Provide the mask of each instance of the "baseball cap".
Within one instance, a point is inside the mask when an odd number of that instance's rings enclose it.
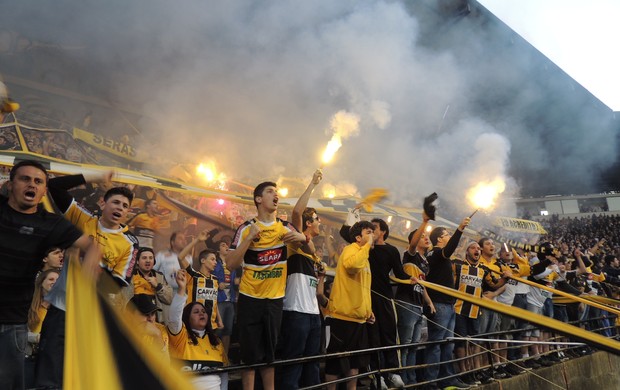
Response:
[[[163,311],[157,307],[156,300],[155,296],[146,294],[135,294],[130,301],[140,313],[147,315],[152,313],[156,311]]]

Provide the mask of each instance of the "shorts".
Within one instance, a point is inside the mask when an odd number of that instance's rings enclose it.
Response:
[[[527,310],[527,294],[516,294],[512,306]],[[515,319],[515,329],[524,329],[527,325],[527,321],[520,319]],[[521,333],[515,334],[515,337],[522,337],[524,332],[519,332]]]
[[[475,336],[480,333],[479,322],[479,318],[471,318],[456,313],[455,323],[454,336],[459,337]],[[458,340],[454,342],[456,348],[465,348],[466,341],[462,340]]]
[[[524,332],[525,337],[540,337],[540,330],[534,327],[538,325],[530,324],[529,324],[528,329]],[[539,307],[528,303],[527,306],[527,310],[531,312],[540,315],[544,314],[543,313],[543,307]]]
[[[238,300],[238,312],[237,321],[239,329],[240,358],[243,364],[271,363],[275,360],[275,353],[282,317],[283,299],[258,299],[240,294]]]
[[[344,352],[365,349],[369,348],[368,331],[368,324],[364,323],[359,323],[330,318],[330,341],[327,350],[328,354],[333,353]],[[367,367],[370,360],[369,355],[354,355],[345,357],[328,359],[325,364],[325,373],[337,376],[346,376],[351,369],[358,369]]]
[[[510,330],[514,329],[514,324],[515,322],[513,318],[505,314],[500,313],[499,315],[500,319],[499,331],[502,332],[506,332]],[[504,339],[513,339],[513,333],[503,334],[502,337]]]

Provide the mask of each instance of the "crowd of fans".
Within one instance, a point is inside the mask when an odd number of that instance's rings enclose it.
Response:
[[[545,226],[549,233],[538,241],[544,244],[521,249],[483,237],[468,237],[463,234],[471,219],[465,218],[454,232],[443,227],[427,228],[432,215],[425,210],[422,226],[412,226],[408,247],[402,251],[389,244],[390,225],[380,219],[362,221],[359,208],[353,209],[337,235],[337,226],[322,224],[317,211],[306,206],[313,190],[323,176],[318,170],[289,218],[279,219],[276,183],[263,182],[254,190],[256,212],[232,230],[207,229],[168,220],[154,193],[144,191],[139,213],[131,213],[135,194],[125,187],[89,187],[90,183],[108,181],[110,177],[65,176],[48,180],[42,166],[29,161],[12,169],[8,186],[8,198],[3,197],[1,218],[10,218],[10,209],[41,214],[38,202],[46,186],[57,208],[72,225],[66,225],[63,236],[51,233],[34,247],[26,274],[31,275],[31,286],[20,285],[21,293],[31,295],[24,315],[7,312],[8,308],[22,308],[24,303],[4,299],[0,325],[24,323],[28,334],[21,380],[6,379],[11,388],[62,388],[64,322],[67,248],[73,245],[81,250],[84,264],[112,277],[113,283],[98,282],[115,305],[127,310],[146,343],[155,346],[164,358],[181,361],[197,389],[228,388],[228,374],[209,371],[232,364],[276,363],[282,360],[370,348],[402,345],[400,359],[395,349],[375,354],[326,359],[322,378],[320,361],[270,366],[258,370],[264,388],[297,388],[348,377],[367,370],[382,372],[371,376],[375,388],[395,388],[422,383],[426,388],[466,388],[513,376],[592,352],[592,347],[565,348],[566,338],[541,328],[424,286],[425,280],[475,297],[517,307],[615,338],[617,317],[599,308],[560,299],[544,288],[549,287],[574,295],[618,298],[620,282],[618,216],[595,216],[577,219],[551,218]],[[18,256],[11,248],[12,237],[25,234],[23,226],[3,235],[3,253]],[[242,370],[242,387],[252,389],[256,380],[254,370]],[[483,343],[451,338],[484,336],[496,341]],[[533,344],[511,348],[510,339],[529,340]],[[0,368],[0,377],[9,378],[17,371]],[[2,270],[1,280],[11,280],[12,274]],[[536,341],[558,341],[556,345],[537,345]],[[349,388],[356,386],[357,378],[347,381]],[[416,345],[427,340],[422,349]]]

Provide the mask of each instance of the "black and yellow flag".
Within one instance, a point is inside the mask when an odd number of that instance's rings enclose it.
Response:
[[[151,390],[168,389],[187,389],[193,387],[176,365],[172,365],[150,346],[142,344],[141,337],[124,316],[120,315],[116,309],[98,295],[94,281],[82,272],[79,263],[76,259],[71,259],[68,265],[67,298],[64,375],[64,390],[94,390],[147,389]]]
[[[442,293],[452,297],[457,298],[506,315],[524,320],[562,334],[569,335],[580,341],[617,355],[620,355],[620,342],[614,339],[607,338],[599,334],[541,315],[536,314],[518,307],[510,306],[488,299],[475,297],[465,293],[426,281],[421,280],[418,282],[425,287]]]

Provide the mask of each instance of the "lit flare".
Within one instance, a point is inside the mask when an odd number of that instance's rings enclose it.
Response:
[[[321,170],[327,163],[331,162],[335,155],[342,145],[342,141],[351,136],[359,134],[359,127],[360,117],[356,114],[341,110],[336,113],[331,120],[330,127],[332,133],[332,137],[329,142],[328,142],[322,155]]]
[[[500,178],[497,178],[490,182],[480,182],[468,191],[467,198],[476,209],[470,216],[470,219],[479,209],[489,209],[493,207],[499,195],[505,191],[505,184],[504,180]]]

